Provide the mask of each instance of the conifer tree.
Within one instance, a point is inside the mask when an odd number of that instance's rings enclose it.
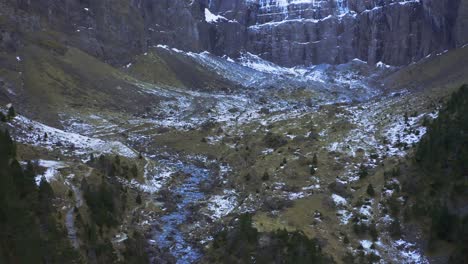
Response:
[[[8,110],[8,112],[7,116],[9,120],[12,120],[16,115],[15,109],[14,109],[12,105]]]
[[[269,175],[267,171],[265,171],[262,177],[262,181],[268,181],[269,179]]]
[[[375,191],[372,185],[373,184],[369,184],[366,191],[367,193],[370,197],[374,197],[375,195]]]
[[[136,178],[138,177],[138,168],[136,164],[133,164],[131,171],[133,177]]]
[[[318,159],[317,154],[314,154],[312,162],[312,167],[313,165],[316,169],[318,165]]]
[[[142,199],[140,194],[138,194],[136,198],[136,203],[140,205],[142,204]]]
[[[368,175],[369,174],[368,171],[367,167],[363,164],[361,164],[359,168],[359,170],[358,174],[360,179],[366,178]]]
[[[312,176],[315,175],[316,171],[316,168],[312,166],[310,169],[310,173]]]

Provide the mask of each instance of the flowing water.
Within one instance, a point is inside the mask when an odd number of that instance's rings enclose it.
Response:
[[[75,200],[75,206],[72,206],[67,212],[66,216],[65,223],[68,233],[68,237],[70,240],[72,245],[75,249],[79,249],[79,241],[77,235],[77,229],[75,223],[75,208],[79,208],[82,206],[83,202],[81,193],[80,189],[75,186],[70,184],[72,190],[74,194]]]
[[[181,162],[176,162],[173,166],[188,176],[183,182],[174,189],[170,191],[174,197],[178,197],[175,209],[163,216],[158,220],[158,224],[161,226],[160,231],[155,231],[153,237],[154,243],[162,250],[170,252],[175,258],[178,264],[193,263],[197,261],[202,255],[201,251],[186,240],[186,236],[181,230],[181,226],[185,224],[189,224],[189,220],[190,216],[193,212],[191,208],[194,205],[205,199],[206,195],[201,189],[202,184],[211,180],[211,172],[207,169],[201,168],[191,164],[185,164]]]

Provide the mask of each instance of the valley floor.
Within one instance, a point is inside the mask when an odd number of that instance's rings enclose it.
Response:
[[[364,77],[353,71],[357,68],[362,74],[362,62],[354,61],[349,68],[303,71],[299,69],[286,69],[272,65],[259,69],[250,56],[237,71],[227,73],[225,65],[205,54],[182,54],[220,71],[233,80],[238,75],[246,76],[242,84],[261,85],[258,89],[248,88],[227,92],[199,91],[159,86],[129,78],[141,97],[159,98],[148,103],[138,112],[112,111],[96,111],[91,108],[65,108],[59,114],[61,129],[52,127],[18,114],[8,125],[16,141],[21,144],[20,156],[24,160],[36,160],[43,171],[37,178],[38,184],[43,176],[60,196],[65,225],[74,248],[81,249],[74,218],[84,205],[83,196],[80,190],[83,179],[91,181],[95,172],[90,162],[102,154],[137,163],[134,179],[115,174],[117,180],[134,195],[138,194],[142,201],[137,204],[131,202],[121,225],[112,230],[112,244],[118,249],[127,239],[133,229],[143,230],[152,262],[194,263],[201,259],[205,251],[211,247],[213,236],[240,214],[249,213],[253,215],[253,224],[261,233],[283,229],[291,231],[302,230],[309,238],[317,238],[324,251],[340,263],[349,255],[383,263],[430,263],[424,250],[425,239],[417,228],[402,226],[392,212],[394,205],[404,204],[407,198],[401,194],[397,168],[411,156],[414,146],[426,132],[425,123],[437,117],[442,100],[451,93],[451,89],[424,89],[411,91],[404,89],[384,89],[374,77],[397,71],[388,66]],[[294,87],[271,86],[269,78],[274,75],[283,77],[273,80],[280,83],[306,76],[308,81],[290,84]],[[328,79],[334,79],[334,85],[327,87]],[[181,53],[165,47],[166,52]],[[400,230],[400,235],[395,235],[395,229]]]

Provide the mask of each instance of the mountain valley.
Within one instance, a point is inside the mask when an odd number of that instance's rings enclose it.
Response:
[[[0,49],[1,173],[0,221],[2,238],[0,256],[1,263],[446,263],[466,263],[467,222],[467,164],[466,117],[468,72],[467,1],[399,1],[211,0],[175,1],[70,0],[60,4],[53,1],[2,0]],[[22,230],[31,225],[31,237],[25,247],[9,230]],[[31,211],[23,216],[12,212]]]

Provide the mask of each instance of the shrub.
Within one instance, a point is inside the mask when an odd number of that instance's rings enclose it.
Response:
[[[363,164],[361,164],[359,168],[359,170],[358,175],[360,179],[366,178],[369,174],[368,172],[368,168]]]
[[[400,222],[398,218],[397,218],[393,221],[392,221],[389,227],[389,232],[391,236],[393,239],[397,239],[401,237],[401,227]]]
[[[140,194],[138,194],[136,198],[136,203],[140,205],[142,204],[142,199]]]
[[[265,136],[263,140],[265,143],[267,147],[271,148],[276,149],[287,144],[287,140],[284,136],[275,134],[271,133],[273,132],[268,132]]]
[[[318,159],[317,154],[314,154],[312,162],[312,166],[316,168],[317,168],[318,164]]]
[[[262,177],[262,181],[268,181],[269,180],[269,176],[268,172],[265,171]]]

